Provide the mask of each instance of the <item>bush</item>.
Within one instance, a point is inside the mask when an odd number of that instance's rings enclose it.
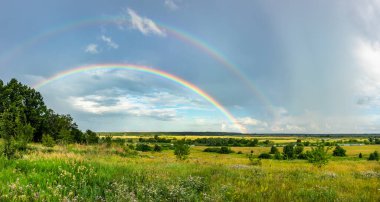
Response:
[[[219,153],[220,152],[220,148],[214,147],[208,147],[210,148],[206,148],[202,151],[207,152]]]
[[[379,155],[377,151],[374,152],[369,155],[368,161],[369,160],[374,160],[379,161]]]
[[[279,153],[279,152],[276,146],[272,145],[270,152],[270,154],[274,154]]]
[[[185,140],[179,140],[175,143],[174,148],[174,153],[179,160],[183,160],[187,159],[190,153],[190,147],[186,142]]]
[[[148,152],[146,151],[150,151],[153,149],[147,144],[137,144],[136,149],[137,151]]]
[[[240,151],[238,151],[237,154],[244,154]]]
[[[153,151],[157,152],[161,152],[162,151],[162,147],[157,144],[155,144],[153,150]]]
[[[55,143],[54,139],[49,135],[47,134],[43,134],[42,139],[42,145],[46,147],[54,147]]]
[[[328,152],[330,148],[328,146],[325,150],[325,146],[324,145],[320,143],[316,147],[312,147],[312,150],[306,153],[308,161],[316,166],[320,168],[328,163],[329,159]]]
[[[270,159],[273,157],[268,153],[262,153],[257,157],[260,159]]]
[[[220,152],[218,153],[225,154],[234,153],[229,147],[223,146],[220,148]]]
[[[302,145],[296,145],[294,148],[294,152],[297,157],[299,155],[303,152],[304,148]]]
[[[362,152],[361,154],[360,152],[358,157],[360,158],[363,158]]]
[[[346,156],[346,150],[340,146],[336,146],[334,150],[333,151],[333,156]]]
[[[87,144],[97,144],[99,142],[99,138],[96,133],[90,130],[87,130],[85,134],[85,139]]]
[[[294,159],[295,155],[294,146],[293,144],[290,144],[286,145],[283,149],[283,153],[284,159]]]

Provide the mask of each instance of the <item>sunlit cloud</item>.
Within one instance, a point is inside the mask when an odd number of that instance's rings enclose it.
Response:
[[[129,8],[128,7],[127,12],[130,18],[131,27],[134,29],[138,30],[145,35],[153,34],[161,36],[166,36],[165,31],[158,26],[155,22],[148,18],[139,16],[135,11]]]

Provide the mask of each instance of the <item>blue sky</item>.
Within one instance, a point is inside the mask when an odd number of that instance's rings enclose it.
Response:
[[[380,126],[380,0],[359,1],[261,1],[233,0],[187,1],[183,0],[95,1],[49,1],[45,0],[27,1],[0,1],[0,75],[2,80],[7,81],[13,77],[32,86],[60,72],[84,65],[111,63],[129,63],[159,69],[187,80],[206,92],[224,106],[248,132],[326,133],[379,132]],[[175,82],[154,75],[128,70],[97,70],[69,76],[38,89],[44,96],[46,104],[57,112],[72,115],[82,130],[88,128],[98,131],[239,131],[217,108],[199,95]],[[185,34],[209,49],[204,50],[193,44],[174,36],[168,28]],[[236,69],[231,71],[223,62],[210,55],[211,49]],[[93,22],[79,26],[84,20]],[[100,19],[113,19],[106,22]],[[256,87],[255,92],[249,85]]]

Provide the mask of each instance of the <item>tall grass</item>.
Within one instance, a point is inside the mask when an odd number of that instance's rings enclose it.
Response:
[[[380,201],[380,162],[371,162],[364,160],[353,160],[349,158],[338,161],[334,159],[324,169],[318,169],[305,161],[301,160],[286,161],[270,160],[263,160],[262,166],[251,166],[245,154],[211,154],[202,152],[200,148],[192,148],[189,161],[177,161],[171,150],[158,153],[150,152],[141,152],[133,156],[121,155],[122,150],[119,146],[106,147],[97,145],[93,146],[74,145],[64,146],[56,146],[50,150],[40,145],[33,145],[29,154],[25,155],[23,159],[13,160],[0,159],[0,201]]]

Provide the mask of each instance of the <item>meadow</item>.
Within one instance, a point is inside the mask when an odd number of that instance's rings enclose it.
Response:
[[[380,145],[343,146],[347,152],[345,157],[331,157],[327,165],[319,168],[305,160],[284,160],[262,159],[261,164],[253,165],[247,156],[252,155],[256,156],[263,152],[269,152],[270,146],[240,147],[230,147],[235,153],[225,154],[202,152],[208,146],[191,146],[189,158],[182,161],[178,160],[170,148],[166,148],[159,152],[143,152],[130,149],[127,145],[136,144],[137,138],[132,142],[115,141],[110,144],[103,143],[92,145],[71,144],[46,147],[38,143],[29,144],[28,149],[22,158],[9,160],[4,157],[0,158],[0,201],[380,201],[380,163],[376,161],[367,161],[369,154],[375,150],[380,151]],[[358,158],[359,153],[363,153],[363,158]],[[295,140],[285,138],[286,142]],[[277,148],[282,152],[282,147]],[[309,146],[304,150],[310,150]]]

